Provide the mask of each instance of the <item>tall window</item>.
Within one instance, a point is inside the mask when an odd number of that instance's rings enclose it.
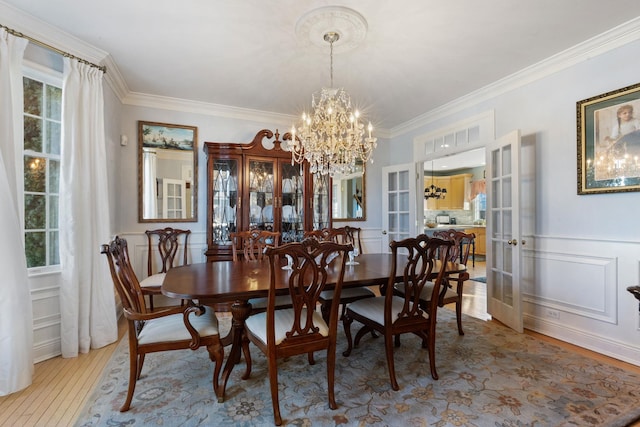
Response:
[[[28,268],[60,265],[58,216],[60,163],[62,88],[52,80],[26,71],[23,79],[24,95],[24,206],[25,249]]]

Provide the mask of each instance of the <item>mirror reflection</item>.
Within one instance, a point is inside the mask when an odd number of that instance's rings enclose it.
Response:
[[[356,164],[356,170],[352,173],[348,175],[335,175],[332,179],[332,216],[334,221],[363,221],[366,219],[365,210],[365,173],[363,164],[360,162]]]
[[[197,127],[174,125],[161,123],[139,122],[138,137],[138,179],[139,201],[139,222],[197,222]]]

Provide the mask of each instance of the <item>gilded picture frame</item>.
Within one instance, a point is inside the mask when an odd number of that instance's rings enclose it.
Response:
[[[197,191],[198,185],[197,180],[198,166],[197,139],[198,135],[197,127],[182,125],[153,122],[138,121],[138,222],[197,222]]]
[[[599,95],[577,102],[577,193],[580,195],[640,191],[640,84],[633,85]]]

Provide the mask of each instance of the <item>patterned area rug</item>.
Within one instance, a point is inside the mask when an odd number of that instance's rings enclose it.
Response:
[[[470,278],[470,280],[478,282],[486,283],[486,277],[472,277],[474,278]]]
[[[325,355],[317,353],[315,366],[308,365],[306,356],[293,357],[279,363],[280,403],[284,424],[302,426],[368,425],[387,426],[483,426],[506,427],[545,426],[625,426],[640,416],[640,376],[584,357],[524,334],[518,334],[495,322],[487,322],[464,316],[465,336],[458,336],[454,314],[449,310],[440,310],[439,315],[436,362],[440,379],[434,382],[429,373],[428,352],[420,348],[418,337],[403,335],[401,347],[396,349],[395,360],[400,390],[395,392],[390,387],[382,338],[365,337],[349,358],[340,355],[346,346],[343,333],[339,336],[336,375],[337,410],[329,410],[327,400]],[[117,412],[126,397],[128,370],[128,344],[126,336],[119,345],[77,422],[77,426],[201,426],[226,425],[251,426],[274,425],[265,358],[257,348],[252,347],[253,366],[251,380],[241,380],[244,364],[236,366],[228,383],[225,403],[217,403],[212,388],[212,366],[205,349],[167,352],[147,355],[142,377],[137,383],[131,409],[125,413]],[[227,330],[231,321],[226,316],[222,321]]]

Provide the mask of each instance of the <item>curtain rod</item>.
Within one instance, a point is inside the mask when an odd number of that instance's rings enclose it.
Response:
[[[7,32],[15,36],[27,39],[29,41],[44,48],[52,51],[66,57],[78,60],[80,62],[99,69],[104,73],[106,73],[106,66],[101,66],[88,61],[83,59],[38,40],[21,33],[1,24],[0,23],[0,28],[4,28]]]

